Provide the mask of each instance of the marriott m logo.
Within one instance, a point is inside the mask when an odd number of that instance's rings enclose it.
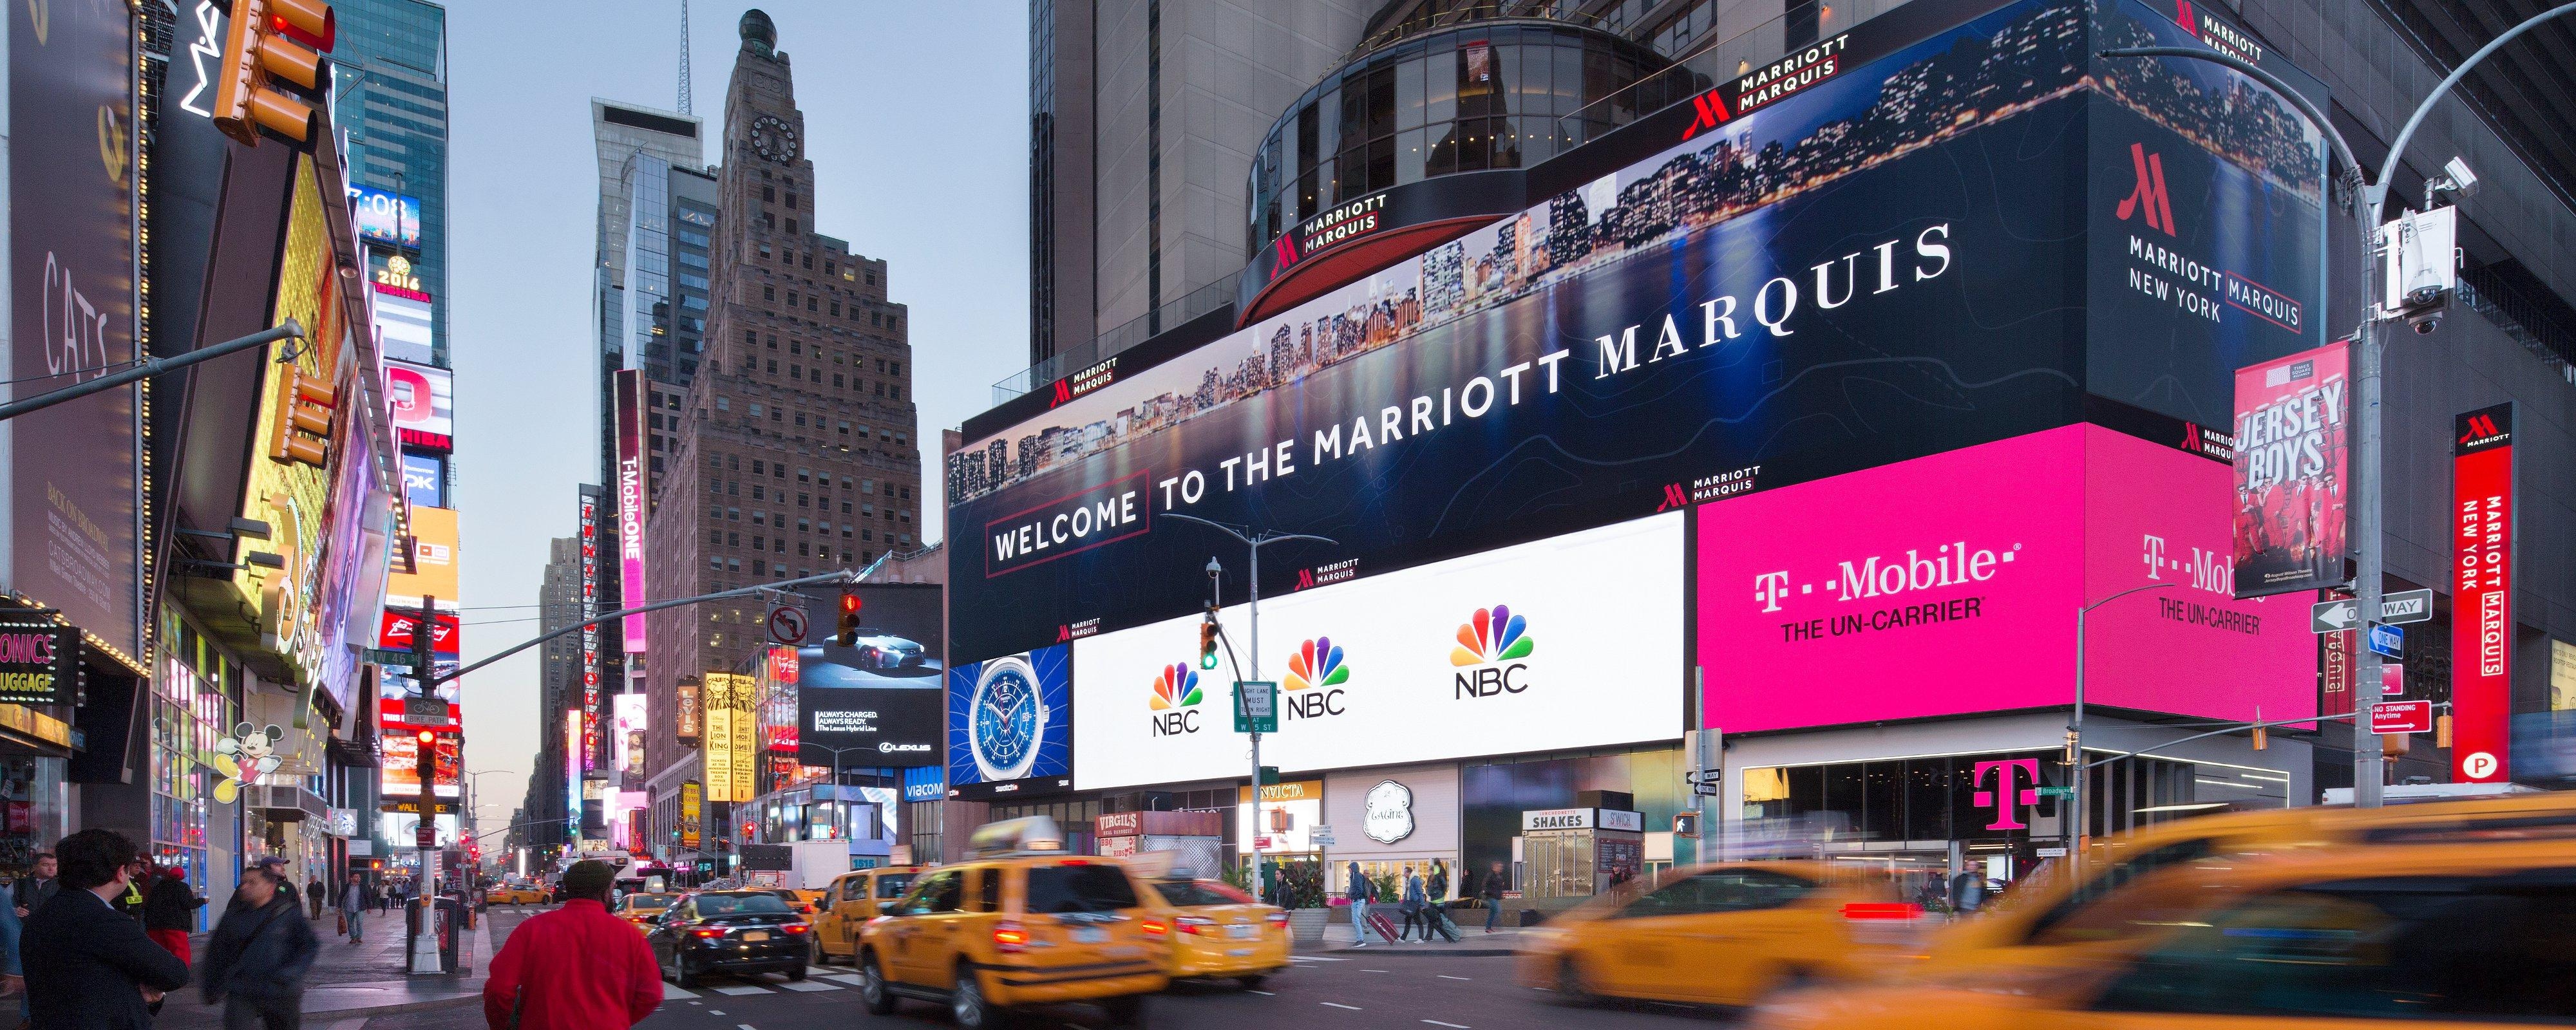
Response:
[[[1711,90],[1693,98],[1694,112],[1693,121],[1680,138],[1686,142],[1701,132],[1714,129],[1731,118],[1717,90]]]
[[[1052,396],[1049,406],[1052,408],[1069,402],[1073,398],[1069,380],[1065,379],[1058,379],[1053,386]]]
[[[2177,230],[2166,187],[2160,155],[2145,151],[2142,143],[2132,143],[2131,152],[2135,184],[2130,194],[2118,204],[2115,214],[2120,220],[2127,221],[2135,214],[2141,214],[2146,224],[2169,235],[2175,235]]]
[[[1275,244],[1277,259],[1276,268],[1283,270],[1292,265],[1299,259],[1294,243],[1293,234],[1282,234]]]
[[[2468,417],[2465,421],[2465,431],[2457,442],[2464,445],[2479,440],[2495,437],[2502,435],[2492,415],[2477,414]]]
[[[1689,494],[1682,483],[1671,483],[1663,487],[1661,501],[1655,511],[1660,512],[1677,509],[1686,509],[1690,504]]]

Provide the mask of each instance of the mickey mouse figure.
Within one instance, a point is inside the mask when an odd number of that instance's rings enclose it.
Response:
[[[232,803],[237,796],[240,786],[273,772],[283,761],[275,752],[283,735],[280,726],[271,724],[255,732],[252,724],[246,722],[237,726],[233,736],[219,739],[214,765],[226,778],[215,787],[214,796],[217,803]]]

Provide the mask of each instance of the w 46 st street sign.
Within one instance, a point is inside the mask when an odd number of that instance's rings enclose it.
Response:
[[[2379,623],[2397,625],[2426,622],[2432,618],[2432,590],[2418,589],[2383,595]],[[2360,624],[2358,599],[2345,598],[2317,603],[2311,609],[2312,631],[2319,634],[2357,629]]]

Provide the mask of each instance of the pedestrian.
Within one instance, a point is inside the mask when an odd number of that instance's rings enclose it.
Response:
[[[1484,878],[1479,893],[1487,909],[1487,915],[1484,932],[1489,934],[1496,932],[1506,884],[1506,875],[1504,865],[1496,861]]]
[[[1449,877],[1445,864],[1435,860],[1427,884],[1427,899],[1435,906],[1445,901],[1448,895]]]
[[[366,890],[359,873],[351,873],[342,894],[340,906],[342,920],[349,943],[353,945],[361,943],[363,939],[363,918],[366,913]]]
[[[310,919],[317,922],[321,917],[329,891],[320,874],[312,874],[308,879],[305,890],[310,909]]]
[[[390,885],[383,883],[378,883],[372,891],[375,909],[381,914],[389,912],[391,905],[391,894]]]
[[[1374,889],[1372,882],[1364,875],[1359,864],[1354,861],[1348,864],[1348,881],[1346,887],[1345,897],[1350,909],[1355,939],[1354,947],[1367,947],[1367,911]]]
[[[1406,866],[1403,872],[1403,883],[1400,903],[1403,919],[1399,940],[1411,939],[1418,931],[1421,942],[1429,942],[1431,934],[1423,922],[1426,900],[1422,878],[1412,866]]]
[[[563,874],[568,899],[562,907],[533,916],[514,929],[490,964],[482,1001],[490,1030],[624,1030],[654,1012],[662,998],[661,971],[652,949],[627,921],[609,913],[604,902],[614,884],[615,872],[606,862],[583,859]]]
[[[57,845],[62,888],[28,918],[21,937],[21,953],[33,1024],[46,1030],[150,1030],[153,1009],[167,992],[184,986],[190,977],[187,965],[152,941],[139,922],[119,916],[112,903],[127,891],[137,859],[136,844],[118,832],[94,827],[67,836]]]
[[[23,974],[19,958],[19,942],[22,931],[22,922],[16,914],[14,905],[0,906],[0,998],[22,994],[24,986]]]
[[[191,961],[190,931],[194,928],[196,910],[207,903],[191,890],[185,879],[183,870],[174,866],[161,870],[145,893],[143,919],[147,934],[184,964]]]
[[[280,863],[262,861],[243,870],[240,888],[211,936],[200,983],[201,996],[208,1004],[223,1003],[225,1030],[295,1030],[299,1029],[304,978],[319,954],[319,942]]]
[[[17,880],[11,888],[15,916],[23,922],[28,917],[57,891],[58,860],[53,852],[38,852],[34,857],[32,873]]]

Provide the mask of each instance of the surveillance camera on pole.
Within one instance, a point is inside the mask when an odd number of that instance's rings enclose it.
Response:
[[[2382,305],[2389,317],[2403,319],[2418,335],[2434,332],[2446,310],[2457,285],[2456,208],[2445,206],[2422,212],[2410,212],[2385,224],[2380,232],[2386,283]],[[2468,175],[2463,164],[2457,174]],[[2474,185],[2473,175],[2466,180]]]

